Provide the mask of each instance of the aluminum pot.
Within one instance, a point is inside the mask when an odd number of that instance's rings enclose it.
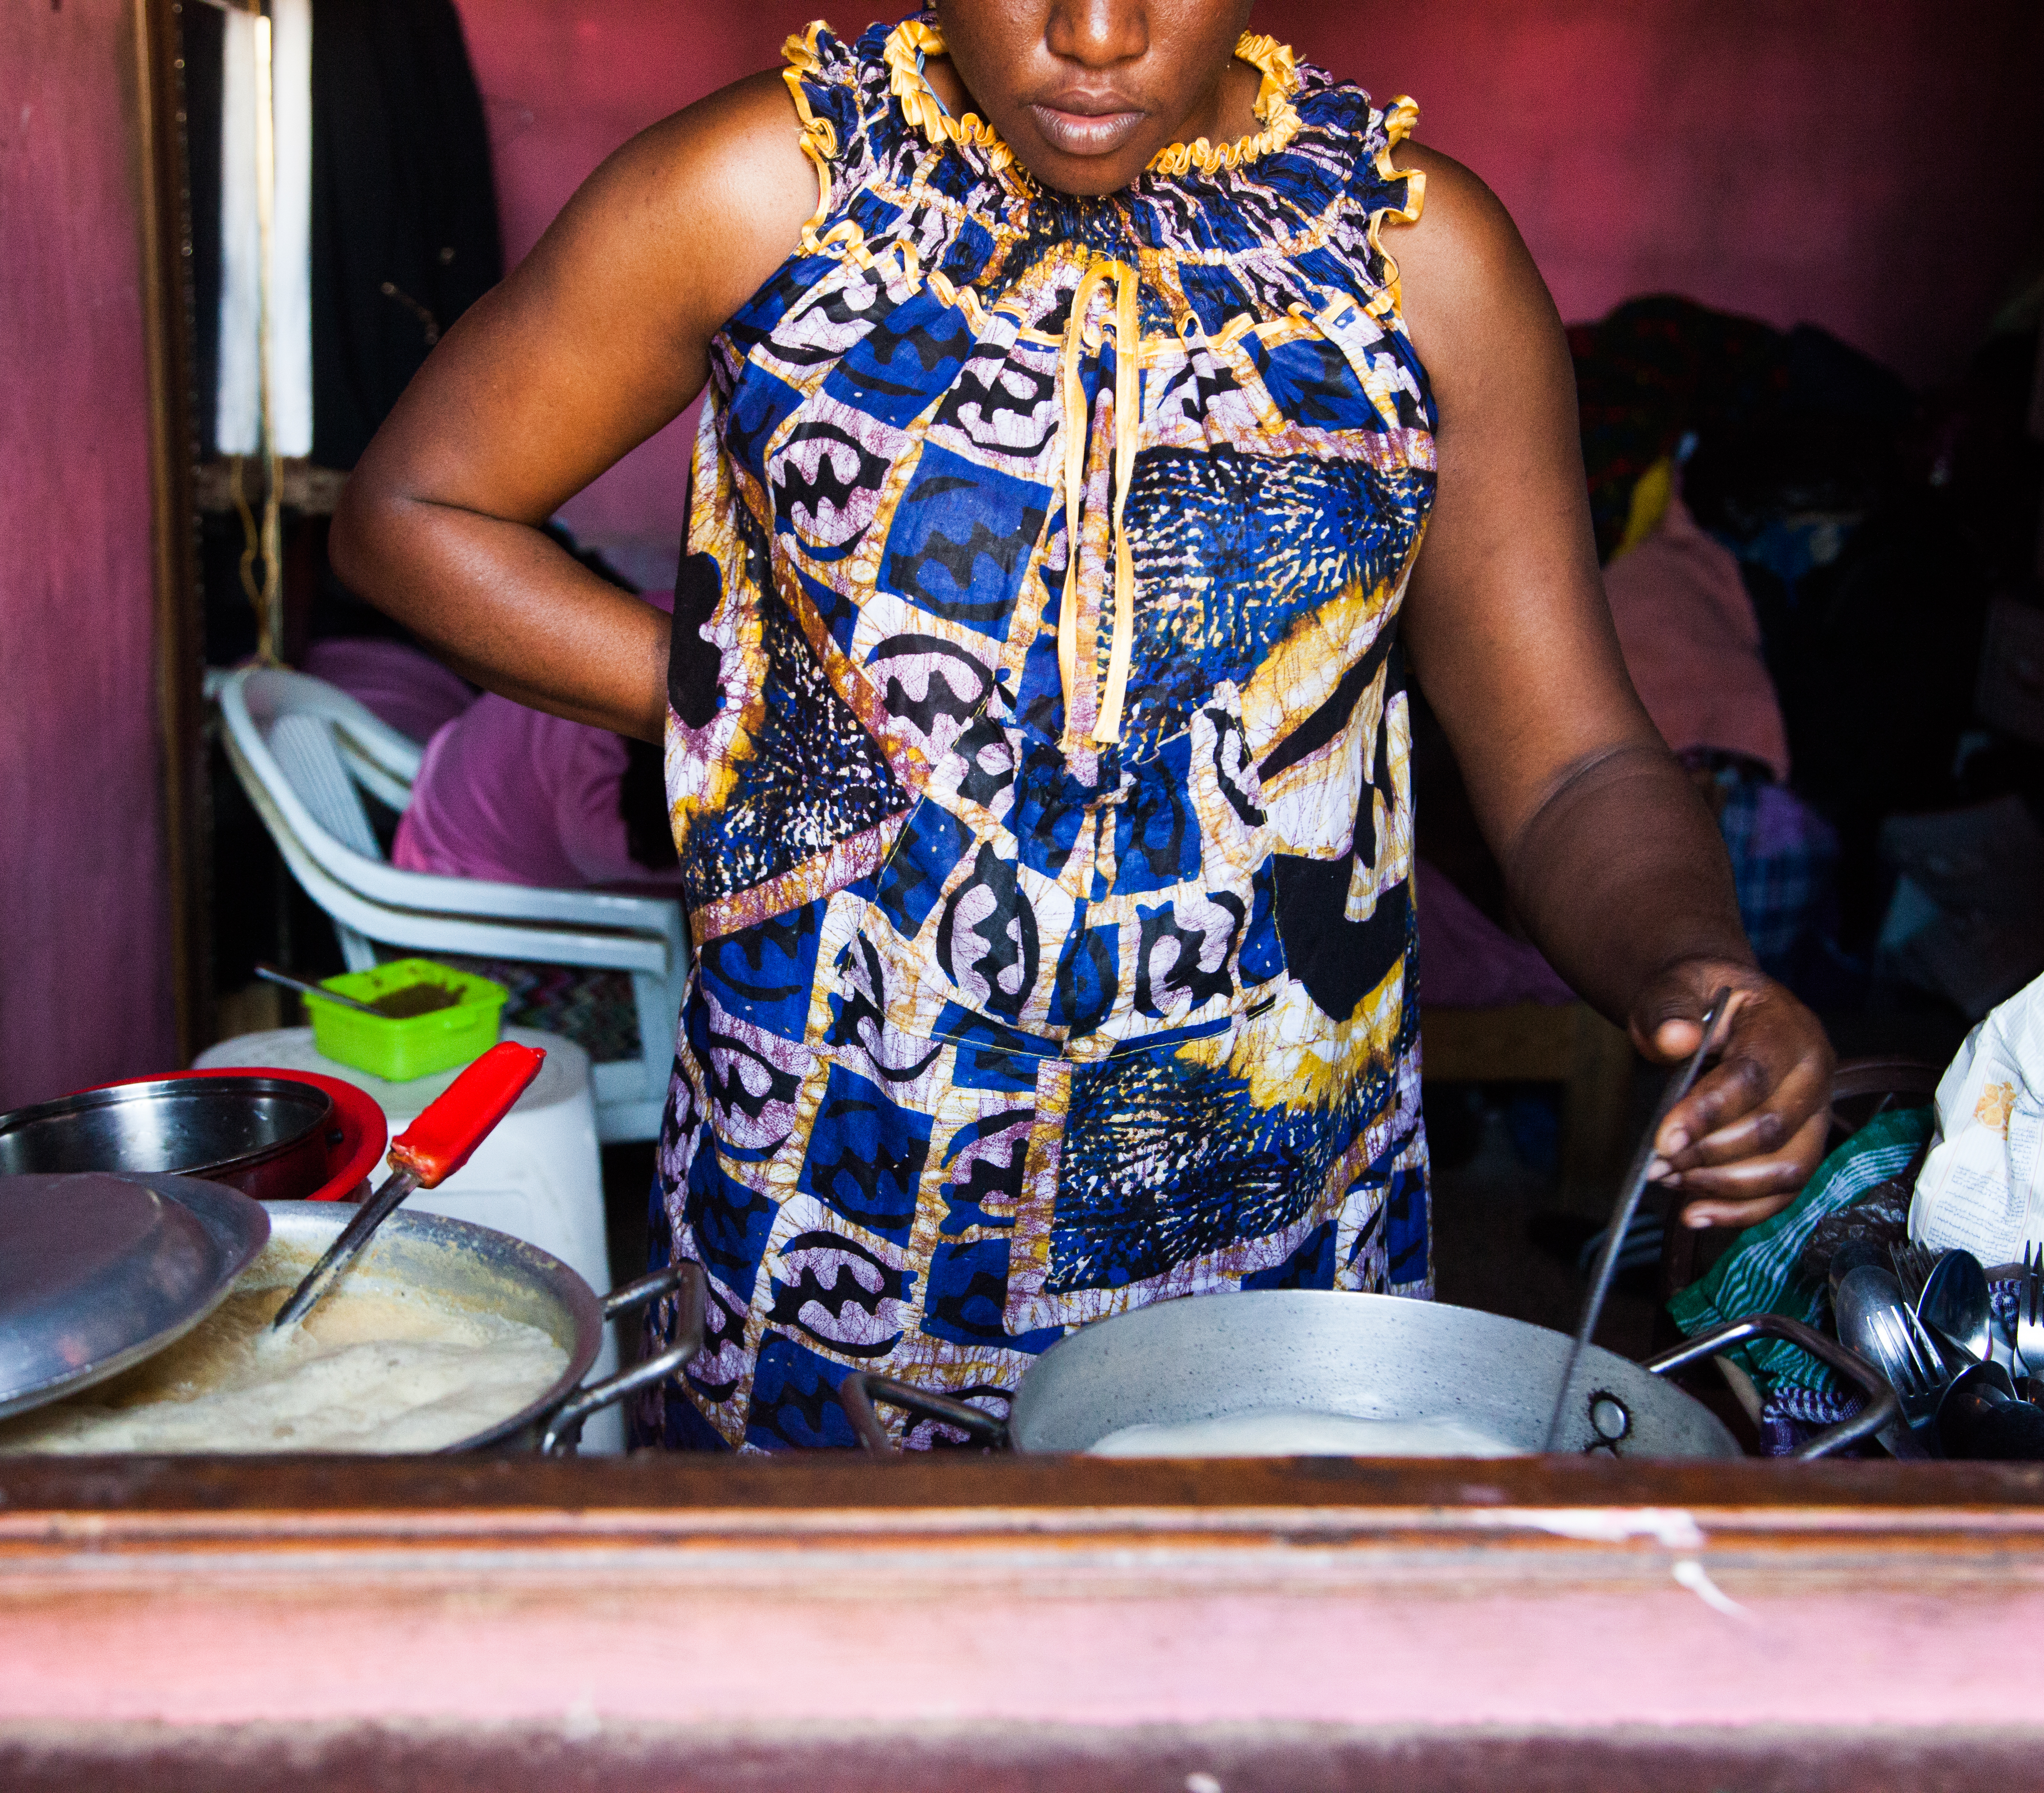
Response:
[[[992,1446],[1029,1452],[1082,1452],[1131,1425],[1188,1423],[1257,1409],[1284,1408],[1400,1420],[1455,1418],[1531,1452],[1541,1449],[1571,1341],[1565,1335],[1523,1322],[1445,1304],[1381,1295],[1311,1291],[1260,1291],[1192,1297],[1154,1304],[1082,1328],[1049,1348],[1024,1373],[1005,1422],[974,1406],[884,1378],[855,1372],[840,1383],[840,1400],[864,1445],[878,1455],[897,1454],[874,1403],[889,1403]],[[1782,1316],[1763,1314],[1717,1327],[1642,1365],[1594,1345],[1585,1349],[1573,1379],[1558,1449],[1631,1458],[1739,1456],[1739,1445],[1707,1406],[1664,1379],[1666,1373],[1755,1337],[1786,1338],[1807,1349],[1866,1391],[1862,1412],[1811,1441],[1796,1455],[1820,1456],[1879,1430],[1895,1417],[1896,1399],[1877,1372],[1838,1343]]]
[[[401,1283],[411,1292],[438,1293],[463,1306],[479,1306],[544,1331],[568,1356],[557,1382],[527,1406],[488,1429],[445,1447],[446,1452],[536,1449],[543,1455],[573,1455],[585,1422],[594,1414],[680,1370],[701,1348],[705,1310],[702,1272],[695,1264],[678,1262],[600,1299],[577,1272],[548,1252],[500,1232],[455,1218],[400,1210],[385,1221],[348,1275]],[[269,1246],[249,1274],[290,1283],[312,1267],[356,1210],[350,1204],[278,1201],[264,1204],[272,1222]],[[582,1379],[597,1356],[605,1322],[672,1294],[682,1308],[669,1349],[605,1379],[585,1385]]]
[[[286,1199],[317,1188],[328,1179],[329,1150],[343,1141],[332,1097],[314,1084],[282,1075],[254,1073],[229,1077],[171,1076],[88,1091],[0,1114],[0,1174],[60,1174],[81,1172],[179,1174],[225,1184],[259,1199]]]

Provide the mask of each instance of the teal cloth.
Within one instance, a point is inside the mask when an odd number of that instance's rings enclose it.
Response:
[[[1893,1111],[1878,1116],[1831,1153],[1792,1202],[1779,1214],[1750,1230],[1698,1281],[1677,1292],[1668,1302],[1669,1311],[1686,1337],[1731,1320],[1769,1311],[1815,1326],[1820,1322],[1827,1295],[1823,1284],[1800,1273],[1797,1262],[1814,1229],[1827,1216],[1851,1206],[1878,1185],[1904,1174],[1929,1139],[1934,1124],[1934,1111],[1927,1106]],[[1752,1376],[1763,1398],[1789,1387],[1835,1399],[1854,1399],[1827,1368],[1799,1346],[1769,1339],[1726,1352]]]

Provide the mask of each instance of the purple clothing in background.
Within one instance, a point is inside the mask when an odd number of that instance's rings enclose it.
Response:
[[[631,858],[619,798],[628,750],[623,739],[606,730],[555,717],[493,694],[486,694],[433,735],[395,837],[391,862],[400,869],[537,887],[636,886],[665,892],[678,887],[679,870],[652,871]],[[670,611],[672,593],[642,593],[647,603]]]
[[[352,695],[381,721],[413,741],[425,745],[441,726],[463,712],[476,700],[476,691],[465,680],[420,650],[396,641],[342,638],[314,642],[307,650],[303,671]]]
[[[1435,868],[1416,858],[1412,876],[1419,921],[1421,1000],[1430,1008],[1492,1008],[1531,1002],[1551,1006],[1570,1004],[1578,999],[1536,948],[1504,932]]]

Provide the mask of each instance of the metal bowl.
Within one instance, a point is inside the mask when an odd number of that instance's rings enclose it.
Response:
[[[258,1199],[290,1199],[310,1192],[326,1180],[328,1149],[340,1141],[332,1099],[317,1086],[283,1076],[252,1075],[236,1077],[169,1077],[90,1091],[0,1114],[0,1174],[56,1174],[87,1171],[189,1175],[226,1184]]]

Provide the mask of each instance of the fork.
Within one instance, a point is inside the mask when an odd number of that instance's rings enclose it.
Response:
[[[1875,1312],[1868,1318],[1869,1326],[1879,1344],[1883,1368],[1901,1402],[1904,1418],[1911,1433],[1920,1437],[1932,1426],[1946,1382],[1940,1355],[1908,1312],[1890,1310]]]
[[[2026,1378],[2044,1373],[2044,1246],[2026,1242],[2023,1260],[2023,1276],[2019,1287],[2014,1345],[2018,1366]]]
[[[1919,1299],[1936,1259],[1922,1244],[1904,1239],[1890,1245],[1890,1254],[1898,1281],[1911,1309]]]

